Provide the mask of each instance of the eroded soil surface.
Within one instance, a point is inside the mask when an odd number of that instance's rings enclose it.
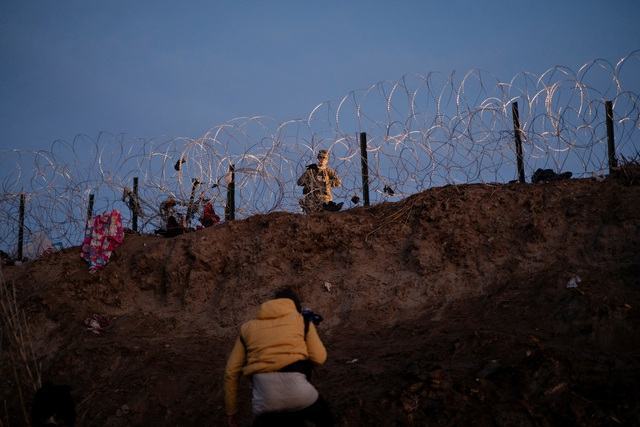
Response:
[[[319,330],[329,352],[328,362],[314,373],[314,382],[330,403],[341,426],[388,425],[485,426],[640,425],[640,186],[609,180],[575,180],[533,185],[464,185],[431,189],[398,202],[309,216],[285,213],[261,215],[168,239],[128,234],[104,270],[90,275],[77,246],[22,265],[2,268],[6,286],[15,285],[19,309],[25,313],[42,379],[72,386],[80,426],[225,425],[221,375],[240,324],[277,288],[290,284],[301,293],[304,305],[325,316]],[[24,425],[20,394],[28,412],[32,392],[25,370],[9,340],[3,339],[0,369],[1,420],[7,425]],[[106,316],[112,323],[100,336],[87,331],[83,321],[94,313]],[[248,380],[241,387],[242,423],[251,423]],[[577,288],[566,285],[578,276]]]

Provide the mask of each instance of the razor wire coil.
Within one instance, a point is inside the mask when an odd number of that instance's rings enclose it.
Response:
[[[304,118],[277,121],[266,116],[240,117],[215,126],[198,138],[143,139],[102,132],[96,137],[78,135],[71,141],[55,140],[47,150],[0,149],[3,174],[0,183],[0,249],[16,256],[20,193],[25,195],[25,244],[33,246],[44,239],[64,246],[79,245],[86,224],[89,195],[95,194],[94,211],[121,210],[126,224],[131,218],[123,193],[131,189],[134,176],[139,178],[139,229],[148,234],[160,226],[160,203],[171,196],[185,207],[191,196],[194,178],[199,181],[195,196],[211,199],[219,216],[224,212],[231,165],[235,167],[236,218],[276,211],[301,212],[298,203],[302,190],[295,183],[320,148],[331,151],[330,163],[342,180],[342,186],[334,191],[335,197],[350,207],[353,196],[362,196],[359,132],[366,132],[371,202],[398,199],[428,188],[451,184],[509,182],[517,176],[511,104],[519,103],[520,128],[526,176],[537,169],[570,170],[577,178],[606,174],[608,167],[605,101],[613,101],[616,151],[619,156],[636,157],[640,151],[640,107],[638,91],[631,80],[640,68],[640,49],[627,55],[614,64],[599,58],[573,70],[565,66],[555,66],[539,74],[522,72],[504,82],[484,71],[471,70],[458,79],[456,73],[444,74],[406,75],[395,81],[383,81],[315,106]]]

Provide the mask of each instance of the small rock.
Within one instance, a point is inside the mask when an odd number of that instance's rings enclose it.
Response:
[[[543,393],[547,396],[554,395],[559,393],[567,389],[567,383],[561,383],[544,392],[546,393]]]
[[[581,278],[579,276],[575,275],[576,276],[571,277],[566,286],[566,288],[577,288],[579,283],[581,282]]]

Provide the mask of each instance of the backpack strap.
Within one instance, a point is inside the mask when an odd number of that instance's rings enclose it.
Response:
[[[310,320],[307,316],[303,316],[304,322],[304,338],[306,342],[306,340],[309,328]]]

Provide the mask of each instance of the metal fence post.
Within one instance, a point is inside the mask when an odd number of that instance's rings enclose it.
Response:
[[[225,209],[225,221],[235,220],[235,167],[232,163],[229,167],[230,180],[227,186],[227,203]]]
[[[138,230],[138,212],[136,206],[137,208],[138,194],[138,177],[134,177],[133,180],[133,193],[134,209],[132,209],[132,230],[135,232],[139,231]]]
[[[89,197],[89,199],[87,211],[87,219],[86,223],[88,227],[89,222],[93,216],[94,196],[94,194],[90,194]]]
[[[525,183],[525,176],[524,171],[523,156],[521,134],[522,131],[520,127],[518,103],[513,101],[512,106],[512,112],[514,132],[516,148],[517,162],[518,177],[520,183]]]
[[[25,203],[25,196],[22,192],[20,195],[19,219],[18,239],[17,258],[20,262],[23,258],[23,251],[24,229]]]
[[[618,166],[615,149],[614,131],[613,118],[613,108],[612,101],[605,101],[606,117],[607,136],[608,146],[608,157],[609,173],[611,174],[614,169]]]
[[[364,206],[370,206],[369,191],[368,163],[367,150],[367,137],[366,132],[361,132],[360,135],[361,162],[362,173],[363,195]]]
[[[187,214],[186,219],[188,227],[194,214],[197,210],[195,206],[194,207],[195,195],[197,189],[200,184],[200,182],[197,178],[193,178],[192,181],[192,187],[188,206],[187,210]]]

